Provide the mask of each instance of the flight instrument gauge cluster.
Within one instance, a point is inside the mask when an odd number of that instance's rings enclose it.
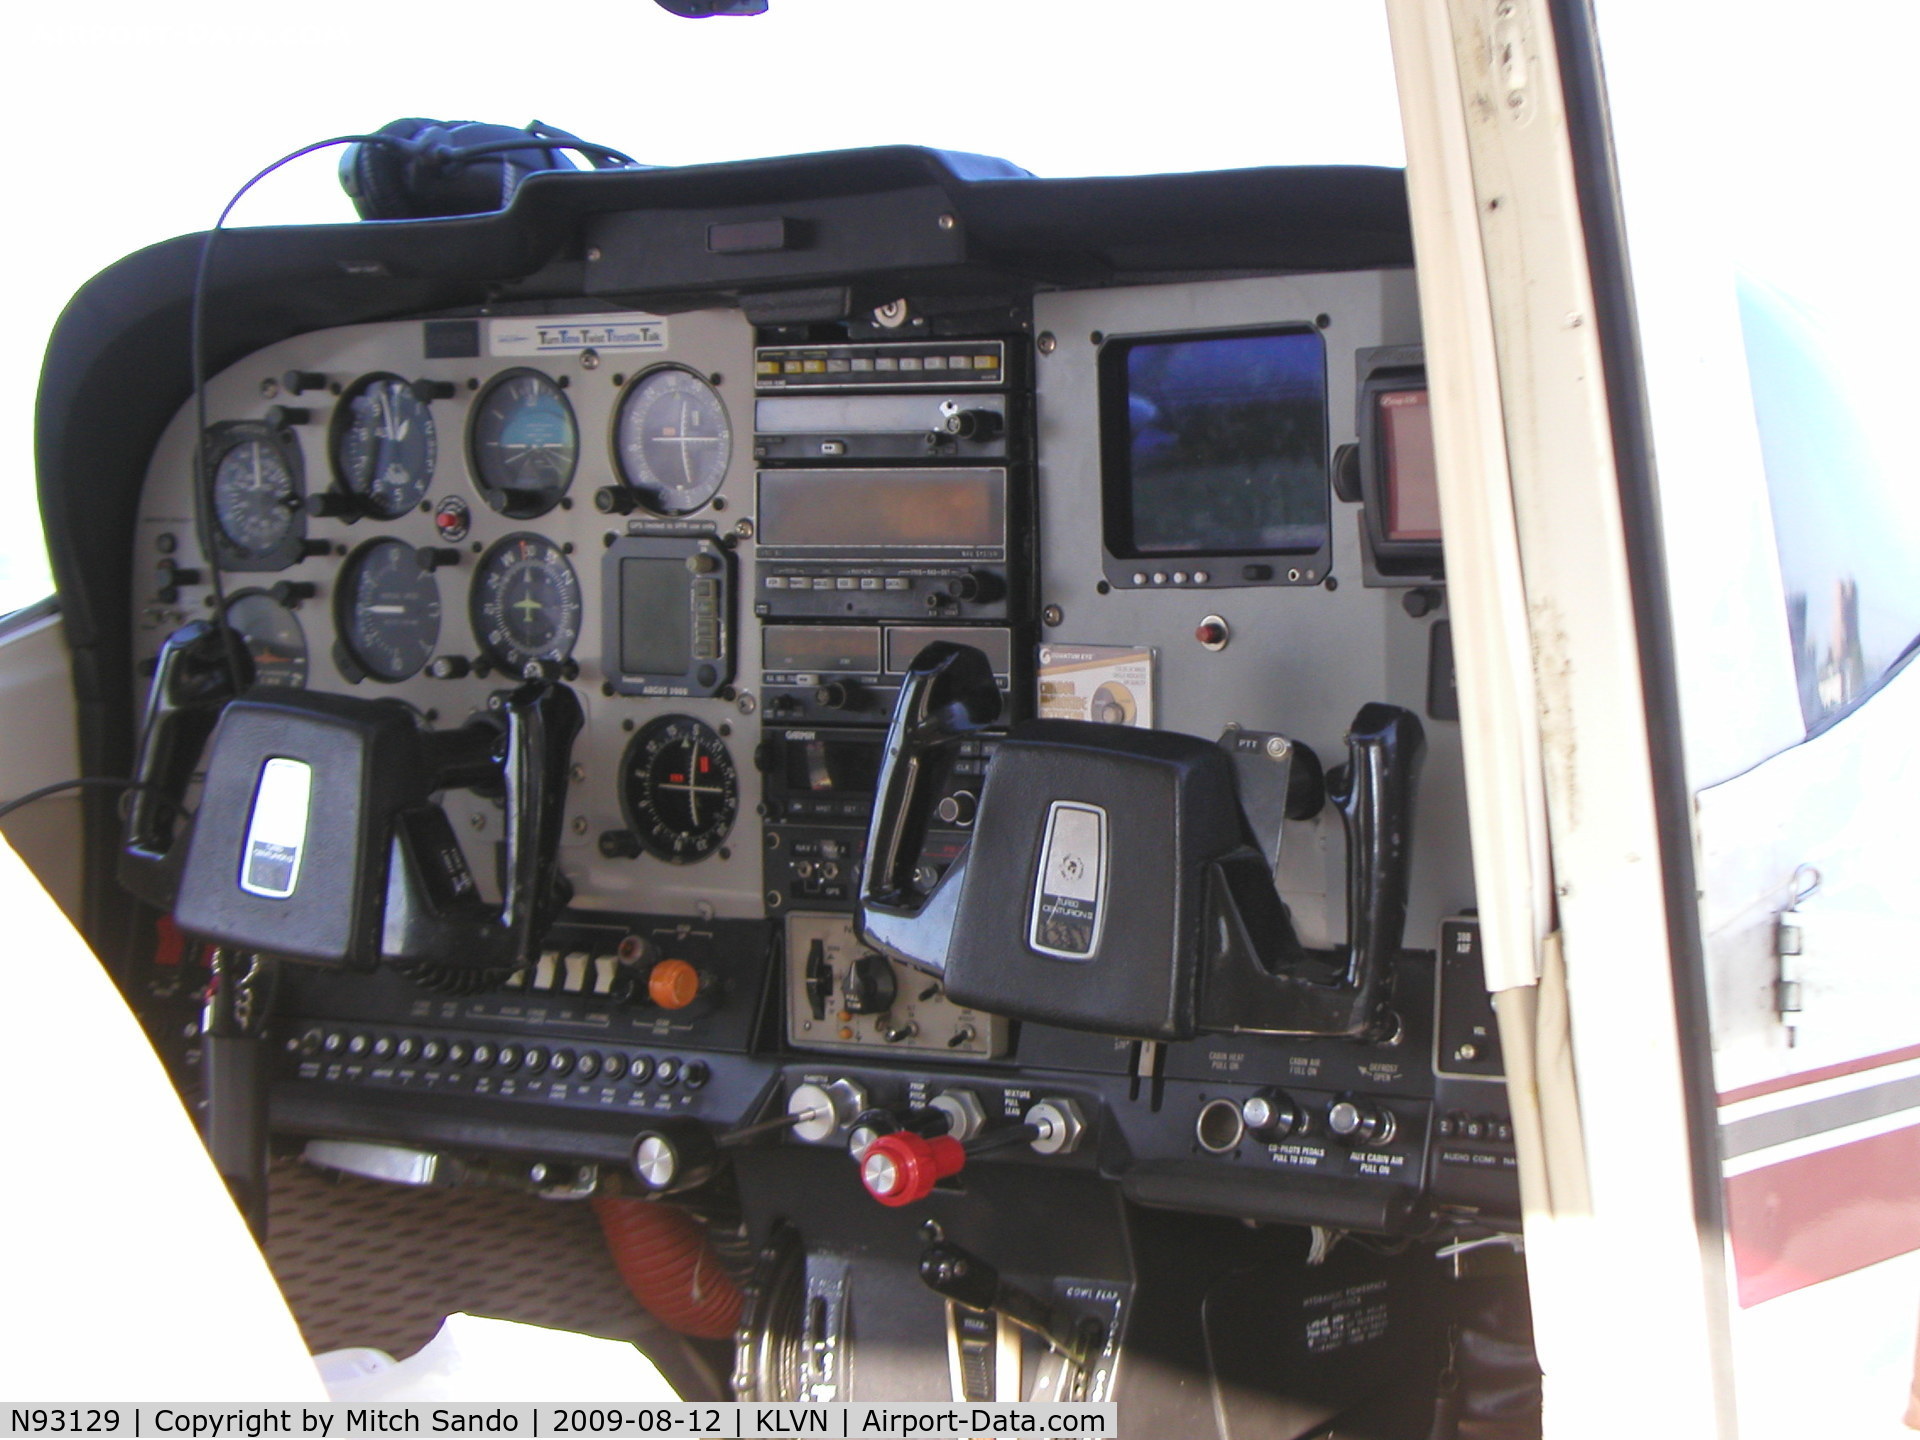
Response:
[[[586,729],[574,746],[560,864],[578,910],[761,917],[758,673],[742,674],[741,594],[755,579],[754,478],[738,426],[752,428],[753,327],[730,309],[662,317],[615,315],[428,320],[355,326],[282,341],[209,381],[206,433],[195,437],[192,406],[183,408],[153,457],[141,512],[135,622],[137,660],[150,659],[167,636],[221,604],[261,683],[395,700],[436,729],[497,711],[514,687],[533,681],[569,685],[586,709]],[[483,890],[493,885],[502,813],[485,795],[450,799],[462,846]]]

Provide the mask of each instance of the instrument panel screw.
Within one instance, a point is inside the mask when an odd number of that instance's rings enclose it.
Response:
[[[1044,332],[1037,337],[1036,347],[1041,355],[1050,355],[1056,351],[1058,343],[1056,336],[1051,332]]]
[[[572,818],[570,827],[574,835],[583,836],[587,833],[588,827],[587,817],[583,815],[577,815]]]
[[[956,228],[958,222],[956,217],[950,213],[943,213],[938,218],[937,222],[938,228],[944,231],[950,231]]]
[[[573,783],[584,783],[586,779],[586,771],[583,764],[575,763],[570,770],[570,777]]]
[[[277,397],[280,393],[279,381],[270,377],[261,382],[260,393],[263,398],[271,400]]]
[[[602,251],[598,246],[588,247],[585,253],[585,257],[588,262],[599,262],[602,258]]]
[[[749,517],[743,517],[735,522],[731,532],[735,537],[742,540],[751,540],[755,532],[754,521]]]
[[[579,358],[583,369],[590,370],[597,369],[601,363],[599,355],[594,349],[589,348],[582,351]]]
[[[476,831],[484,831],[487,822],[484,813],[475,812],[469,815],[468,821],[470,828]]]
[[[1044,608],[1042,617],[1044,624],[1050,627],[1057,627],[1064,622],[1064,613],[1061,607],[1057,605],[1050,605]]]

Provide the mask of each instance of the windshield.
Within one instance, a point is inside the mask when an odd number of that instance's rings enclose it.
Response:
[[[9,465],[0,474],[9,522],[0,529],[0,614],[51,589],[32,493],[32,404],[46,336],[68,298],[97,271],[146,244],[207,227],[246,177],[299,145],[414,115],[520,124],[536,118],[656,164],[678,165],[883,144],[914,144],[1002,156],[1040,175],[1119,174],[1301,163],[1404,163],[1383,8],[1365,3],[1314,7],[1234,0],[1186,10],[1088,0],[774,0],[764,16],[685,21],[641,0],[571,5],[563,12],[522,5],[406,6],[331,14],[208,0],[187,23],[169,7],[33,6],[14,26],[17,56],[15,115],[34,117],[24,174],[12,176],[17,209],[6,238],[23,313],[4,396]],[[328,153],[297,161],[241,202],[234,225],[353,221]]]

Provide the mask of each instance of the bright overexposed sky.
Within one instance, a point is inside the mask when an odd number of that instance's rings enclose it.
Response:
[[[38,3],[9,21],[7,82],[16,133],[4,232],[19,344],[5,353],[0,403],[0,499],[10,520],[32,514],[32,405],[45,338],[68,297],[97,271],[146,244],[206,227],[246,177],[301,144],[411,116],[521,124],[536,118],[659,164],[686,164],[880,144],[917,144],[1001,155],[1041,175],[1131,173],[1297,163],[1404,163],[1383,9],[1375,0],[1213,0],[1192,7],[1117,0],[773,0],[765,16],[684,21],[643,0],[324,8],[198,0],[172,5]],[[307,158],[265,182],[235,211],[235,225],[353,221],[327,154]],[[0,525],[0,613],[50,589],[34,529]]]

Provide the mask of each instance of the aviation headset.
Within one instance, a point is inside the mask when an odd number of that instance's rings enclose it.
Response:
[[[643,167],[622,152],[590,142],[536,120],[522,128],[472,121],[441,121],[416,117],[393,121],[343,152],[339,167],[340,181],[363,220],[414,219],[485,213],[504,209],[527,176],[541,171],[579,168],[563,151],[572,150],[587,157],[595,169]]]

